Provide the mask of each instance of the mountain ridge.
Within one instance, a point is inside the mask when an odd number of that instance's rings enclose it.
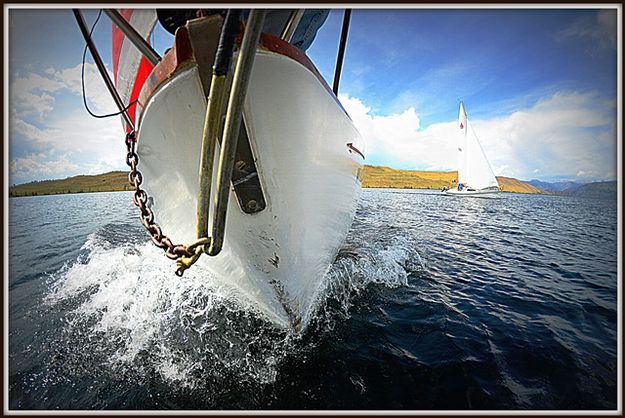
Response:
[[[571,189],[579,187],[584,185],[584,183],[577,182],[573,181],[562,181],[550,182],[534,179],[527,181],[527,183],[546,191],[561,192],[567,189]]]

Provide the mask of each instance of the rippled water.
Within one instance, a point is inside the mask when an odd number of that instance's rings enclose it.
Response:
[[[326,278],[327,289],[312,323],[303,336],[293,336],[260,318],[249,306],[241,306],[224,287],[197,269],[179,280],[170,261],[151,245],[138,220],[128,192],[18,198],[10,199],[9,294],[9,408],[14,409],[589,409],[615,409],[617,400],[617,202],[566,197],[505,194],[498,200],[445,197],[421,191],[365,190],[350,234]]]

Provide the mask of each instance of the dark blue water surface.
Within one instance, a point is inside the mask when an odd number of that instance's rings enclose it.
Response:
[[[229,296],[228,290],[196,270],[180,279],[175,276],[173,264],[153,246],[139,222],[128,192],[13,198],[9,204],[9,409],[331,409],[336,410],[455,409],[617,409],[617,201],[554,196],[504,194],[499,200],[445,197],[420,191],[370,189],[364,190],[350,234],[325,280],[327,287],[311,325],[301,337],[277,328]]]

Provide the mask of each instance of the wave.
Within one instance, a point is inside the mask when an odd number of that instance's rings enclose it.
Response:
[[[124,232],[121,228],[107,227],[91,235],[83,246],[80,257],[51,276],[45,303],[50,307],[65,311],[66,327],[57,337],[65,340],[58,344],[78,353],[88,351],[100,353],[100,360],[106,363],[111,373],[141,381],[156,374],[166,382],[190,389],[201,388],[214,390],[223,379],[268,384],[275,382],[284,357],[301,355],[315,346],[316,340],[309,336],[331,331],[338,321],[345,321],[363,289],[372,284],[393,288],[407,285],[409,273],[425,268],[411,241],[400,237],[385,245],[379,243],[355,245],[342,249],[325,278],[326,286],[318,298],[310,320],[312,327],[301,336],[275,326],[266,319],[232,289],[199,267],[182,278],[175,276],[172,262],[150,243],[137,244],[131,240],[120,240],[115,234]]]

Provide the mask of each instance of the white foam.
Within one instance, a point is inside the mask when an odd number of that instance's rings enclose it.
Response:
[[[305,347],[299,347],[300,338],[274,326],[255,311],[253,306],[240,297],[233,288],[225,285],[197,265],[181,279],[174,274],[174,263],[163,255],[161,250],[148,243],[113,246],[94,233],[83,246],[84,254],[72,264],[66,266],[51,278],[51,290],[45,301],[52,306],[69,306],[68,317],[72,317],[67,326],[79,329],[85,340],[65,342],[78,345],[81,350],[93,350],[105,353],[111,370],[131,371],[141,374],[151,370],[161,375],[164,380],[188,387],[206,384],[208,375],[238,374],[239,378],[264,383],[275,381],[279,364],[285,356]],[[374,246],[364,249],[358,257],[340,258],[331,268],[326,279],[327,289],[322,292],[317,307],[321,309],[326,327],[333,328],[325,300],[328,296],[340,301],[342,311],[346,314],[355,298],[370,282],[392,287],[407,286],[408,274],[405,266],[415,260],[422,262],[409,243],[397,238],[387,246]]]
[[[359,243],[356,252],[347,251],[351,256],[341,257],[333,264],[324,281],[324,289],[317,301],[315,308],[316,315],[306,319],[310,322],[318,321],[325,327],[333,327],[332,313],[328,312],[328,300],[331,299],[338,302],[342,318],[348,318],[350,309],[359,294],[371,284],[375,284],[391,288],[396,288],[409,285],[408,280],[410,272],[425,270],[426,266],[417,251],[415,242],[410,238],[402,236],[395,236],[389,243],[384,245],[377,243]]]
[[[133,364],[144,352],[150,352],[152,366],[167,380],[192,383],[189,377],[202,359],[202,347],[195,353],[181,353],[178,346],[187,338],[201,343],[209,333],[223,332],[227,324],[222,312],[232,311],[236,317],[238,310],[254,317],[252,307],[233,302],[238,300],[233,290],[220,284],[204,270],[198,268],[181,278],[174,275],[174,264],[150,243],[134,246],[129,245],[113,248],[92,235],[83,247],[87,256],[64,268],[52,279],[51,290],[46,299],[46,304],[55,305],[68,301],[79,301],[70,313],[78,320],[70,322],[69,326],[87,327],[92,340],[103,344],[114,341],[118,348],[109,359],[111,366],[123,367]],[[243,348],[228,344],[225,348],[234,352]],[[263,378],[271,377],[272,371],[259,371]],[[221,336],[228,339],[227,332]],[[263,363],[272,366],[271,361]],[[224,353],[224,358],[228,358],[228,353]],[[94,338],[99,335],[105,338]]]

